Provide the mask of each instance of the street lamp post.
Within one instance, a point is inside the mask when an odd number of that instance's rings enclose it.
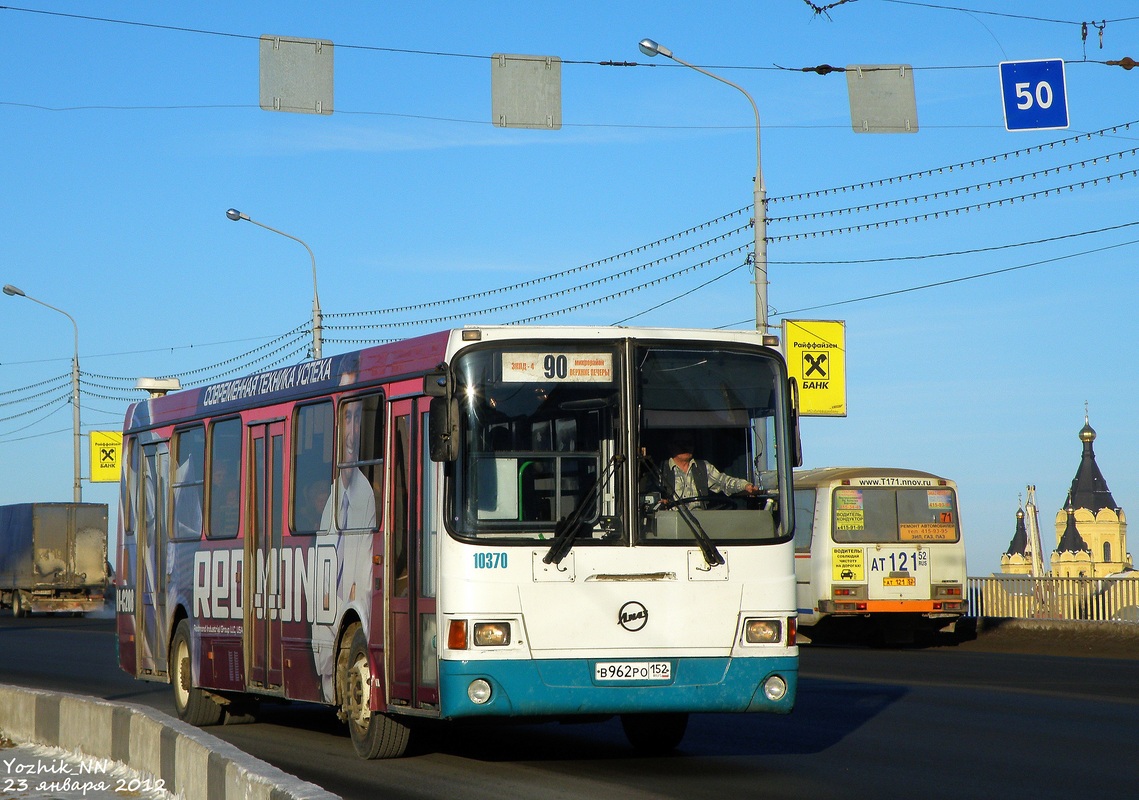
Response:
[[[736,89],[744,95],[750,104],[755,116],[756,150],[756,171],[754,179],[754,201],[755,215],[753,224],[754,234],[754,254],[753,258],[756,304],[756,329],[765,335],[768,326],[767,299],[766,190],[762,175],[762,165],[760,151],[760,117],[757,105],[749,93],[740,86],[726,79],[677,57],[667,48],[648,38],[639,41],[640,51],[650,57],[661,55]]]
[[[227,218],[234,221],[244,220],[295,241],[305,247],[311,259],[313,284],[312,325],[312,359],[319,360],[322,356],[322,318],[317,289],[317,278],[315,257],[310,247],[302,239],[252,219],[247,215],[235,209],[231,208],[226,211]]]
[[[81,436],[80,413],[79,368],[78,327],[74,318],[63,310],[28,295],[18,288],[9,284],[2,287],[5,295],[24,297],[29,300],[65,315],[72,323],[74,330],[74,355],[72,361],[72,374],[73,438],[73,461],[74,473],[73,498],[76,503],[82,502],[81,465]]]

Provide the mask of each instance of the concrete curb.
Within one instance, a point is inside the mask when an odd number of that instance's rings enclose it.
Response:
[[[1107,621],[1031,619],[1008,617],[980,617],[971,619],[976,621],[976,630],[979,635],[986,635],[1001,631],[1028,631],[1088,634],[1111,638],[1139,640],[1139,624],[1127,622]]]
[[[958,633],[977,640],[999,641],[1014,638],[1025,640],[1033,638],[1054,643],[1062,641],[1087,643],[1092,650],[1096,646],[1105,649],[1127,647],[1139,650],[1139,624],[1127,622],[1034,619],[994,617],[965,618],[958,623]]]
[[[280,770],[195,727],[146,706],[112,702],[93,697],[0,685],[0,731],[15,741],[52,746],[120,763],[161,780],[171,792],[190,800],[217,800],[224,797],[245,800],[338,800],[339,796]]]

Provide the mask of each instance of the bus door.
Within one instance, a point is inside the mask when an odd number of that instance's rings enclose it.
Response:
[[[247,507],[246,571],[252,584],[245,595],[253,600],[245,603],[246,615],[248,683],[262,690],[282,690],[281,597],[281,575],[280,571],[283,524],[283,500],[284,420],[254,423],[249,427],[250,455]]]
[[[794,490],[795,516],[794,544],[795,550],[795,572],[797,591],[797,607],[803,624],[812,624],[816,621],[814,615],[818,608],[819,597],[813,589],[813,571],[815,567],[812,551],[814,544],[814,529],[816,506],[816,489],[812,487],[802,487],[796,486]],[[820,542],[824,544],[829,543],[829,537],[821,534]],[[830,519],[822,514],[821,519]]]
[[[391,516],[387,590],[391,618],[389,623],[390,695],[392,704],[420,708],[437,707],[438,697],[434,547],[434,508],[436,492],[430,477],[433,464],[428,457],[427,403],[425,399],[393,401],[389,445]]]
[[[167,651],[168,637],[166,612],[168,519],[167,500],[169,493],[169,448],[166,442],[143,445],[143,460],[139,484],[141,488],[141,529],[138,536],[138,597],[136,626],[141,638],[138,650],[138,669],[141,674],[162,675],[167,673]]]

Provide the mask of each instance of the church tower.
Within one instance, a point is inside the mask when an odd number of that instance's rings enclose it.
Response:
[[[1096,435],[1085,413],[1085,424],[1079,433],[1083,448],[1081,462],[1071,486],[1065,507],[1057,513],[1055,524],[1058,546],[1051,558],[1051,574],[1062,577],[1103,577],[1121,572],[1131,567],[1131,558],[1126,549],[1126,518],[1122,509],[1117,506],[1095,460],[1093,445]]]
[[[1027,530],[1025,524],[1025,511],[1019,507],[1016,513],[1016,525],[1013,536],[1007,551],[1001,556],[1001,574],[1016,575],[1032,575],[1032,560]]]

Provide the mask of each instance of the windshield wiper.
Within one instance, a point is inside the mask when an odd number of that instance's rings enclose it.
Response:
[[[675,494],[665,483],[656,465],[646,453],[640,456],[642,462],[647,468],[663,497],[669,502],[690,530],[701,549],[706,562],[710,568],[727,563],[725,559],[692,512]]]
[[[618,466],[625,461],[625,455],[614,455],[604,471],[594,483],[581,502],[555,525],[555,537],[548,552],[543,558],[543,563],[558,565],[568,553],[582,527],[581,519],[585,512],[592,504],[600,488],[607,484]]]

